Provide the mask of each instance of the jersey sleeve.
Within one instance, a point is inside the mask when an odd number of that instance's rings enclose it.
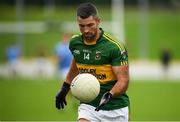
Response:
[[[123,45],[123,48],[121,44],[121,47],[117,46],[114,46],[111,51],[111,62],[112,66],[119,66],[128,65],[128,54],[126,49]]]
[[[73,35],[70,40],[69,45],[69,49],[72,55],[75,56],[77,52],[76,53],[77,49],[76,51],[75,48],[78,44],[79,46],[80,35]]]
[[[72,54],[72,41],[70,39],[69,48],[69,49]]]
[[[69,45],[69,49],[73,56],[73,52],[74,48],[73,50],[74,46],[74,41],[75,43],[74,38],[74,36],[72,36],[72,38],[70,40]]]

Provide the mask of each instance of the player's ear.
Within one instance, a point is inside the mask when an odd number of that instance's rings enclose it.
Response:
[[[101,20],[98,16],[96,19],[97,24],[99,25],[101,21]]]

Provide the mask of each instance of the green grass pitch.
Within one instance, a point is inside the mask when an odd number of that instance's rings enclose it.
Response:
[[[77,117],[77,107],[79,102],[69,94],[67,98],[68,104],[65,109],[60,111],[55,108],[55,96],[60,86],[58,80],[54,79],[55,80],[45,80],[41,79],[37,80],[29,80],[17,79],[13,80],[9,79],[9,80],[1,78],[0,81],[0,120],[20,120],[22,121],[27,120],[31,121],[36,120],[48,121],[57,120],[69,120],[69,121],[73,120],[75,121]],[[156,82],[148,81],[141,82],[137,81],[132,81],[129,86],[128,93],[130,97],[131,103],[131,120],[136,121],[145,120],[152,121],[175,121],[180,120],[180,84],[179,82],[167,81],[169,82],[163,81]]]

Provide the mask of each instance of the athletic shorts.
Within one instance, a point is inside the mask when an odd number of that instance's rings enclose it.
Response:
[[[85,104],[81,104],[78,108],[78,121],[81,118],[83,118],[90,121],[96,121],[94,122],[101,121],[108,121],[111,122],[109,121],[113,122],[111,121],[115,122],[113,121],[124,122],[128,122],[129,115],[129,111],[128,107],[120,108],[122,109],[108,110],[103,110],[95,111],[95,107],[90,105]]]

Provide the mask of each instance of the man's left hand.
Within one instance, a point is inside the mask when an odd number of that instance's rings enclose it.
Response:
[[[96,107],[95,111],[98,111],[106,104],[112,99],[112,94],[110,92],[106,92],[106,94],[105,92],[101,99],[100,103],[98,107]]]

